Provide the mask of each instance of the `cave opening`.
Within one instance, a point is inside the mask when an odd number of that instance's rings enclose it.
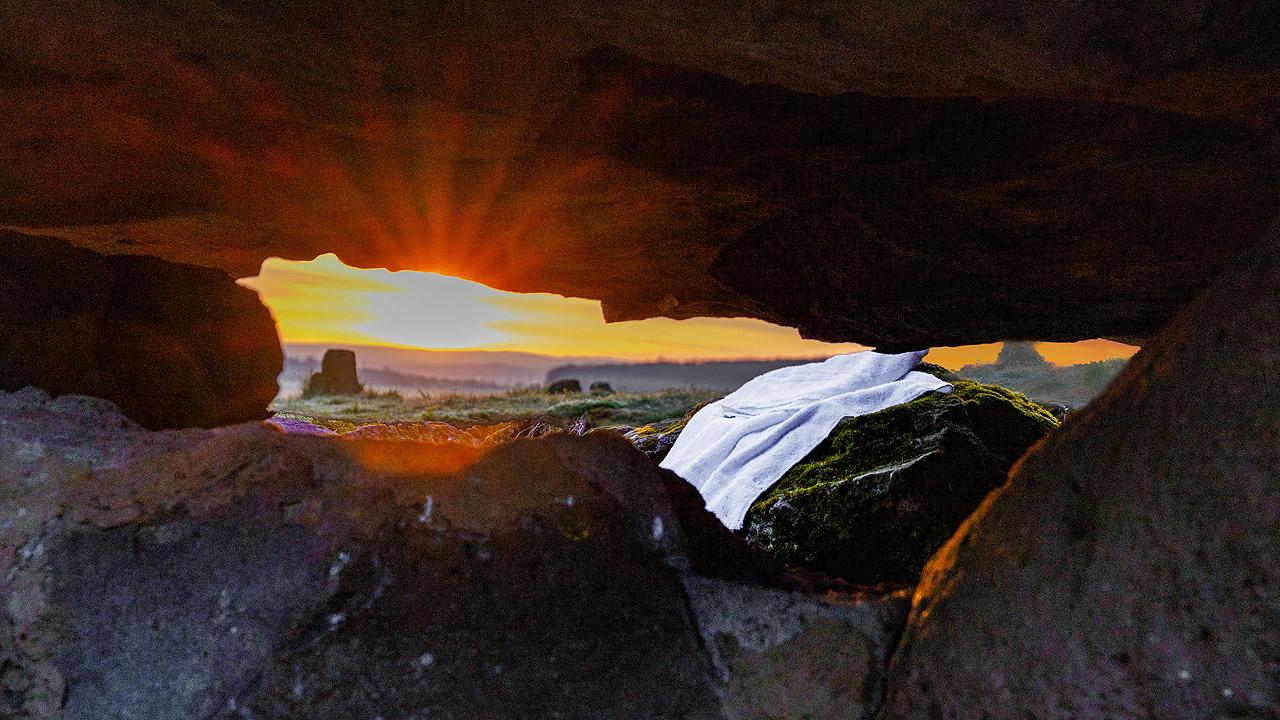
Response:
[[[0,5],[0,716],[42,719],[563,718],[863,720],[1280,717],[1280,64],[1280,4],[1271,1],[866,3],[316,0],[21,0]],[[448,277],[277,263],[332,252],[355,267],[444,272]],[[798,336],[876,348],[804,344]]]
[[[360,461],[382,470],[405,473],[444,463],[456,471],[497,445],[525,437],[607,431],[622,435],[654,461],[689,475],[671,453],[701,409],[717,407],[760,378],[820,366],[831,376],[864,370],[835,364],[846,358],[883,355],[863,345],[803,340],[796,330],[748,318],[653,319],[606,323],[599,302],[551,294],[506,292],[463,278],[428,272],[354,268],[328,253],[309,261],[266,260],[259,274],[239,282],[257,292],[275,319],[286,357],[268,422],[287,432],[332,435],[355,440],[415,441],[467,447],[476,452],[424,454],[362,446]],[[910,362],[935,385],[874,408],[875,412],[854,411],[818,431],[826,438],[788,459],[786,469],[756,489],[735,514],[720,507],[707,486],[690,477],[708,507],[745,542],[783,564],[867,586],[912,585],[925,562],[1004,476],[1024,451],[1102,390],[1137,347],[1099,338],[1080,342],[1011,342],[936,348]],[[687,442],[677,455],[712,451],[719,429]],[[784,434],[754,442],[789,444]],[[871,502],[865,487],[892,499]]]
[[[272,314],[286,357],[277,402],[298,395],[329,347],[355,350],[363,387],[416,395],[481,395],[507,390],[540,388],[574,373],[619,389],[646,392],[680,387],[727,392],[767,369],[871,349],[866,345],[805,339],[793,328],[745,317],[698,317],[681,321],[663,317],[606,323],[598,301],[547,293],[506,292],[468,279],[433,272],[358,268],[345,264],[334,254],[323,254],[307,262],[268,258],[257,275],[240,279],[239,284],[255,291]],[[1010,387],[1043,401],[1081,408],[1138,348],[1117,341],[1099,339],[1071,342],[988,343],[928,349],[925,361],[956,372],[968,367],[984,378],[1004,380]],[[992,365],[1024,370],[1001,375]]]

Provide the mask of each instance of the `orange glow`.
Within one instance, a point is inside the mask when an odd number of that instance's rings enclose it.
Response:
[[[1138,347],[1101,339],[1073,342],[1039,342],[1035,344],[1038,351],[1051,364],[1061,366],[1093,362],[1118,358],[1127,359],[1138,351]],[[934,348],[927,357],[929,361],[954,370],[969,364],[995,363],[1003,343],[989,343],[967,346]]]
[[[372,471],[391,474],[408,475],[444,476],[458,473],[475,463],[489,449],[466,443],[411,443],[383,440],[350,442],[346,447],[361,466]]]
[[[1127,359],[1138,351],[1138,347],[1102,339],[1096,339],[1071,343],[1059,342],[1042,342],[1036,344],[1037,349],[1047,360],[1056,365],[1070,365],[1117,358]]]
[[[546,294],[522,294],[502,292],[474,282],[433,273],[354,269],[343,264],[331,253],[309,262],[267,260],[259,276],[241,282],[258,291],[276,318],[284,342],[377,345],[426,349],[516,351],[558,356],[595,356],[639,360],[822,357],[865,349],[862,345],[825,343],[801,339],[797,331],[756,320],[706,318],[678,321],[665,318],[606,324],[597,301]]]
[[[370,345],[436,350],[479,350],[528,352],[554,356],[605,357],[637,361],[766,358],[817,358],[866,349],[858,344],[834,344],[802,339],[796,330],[750,319],[703,318],[679,321],[663,318],[606,324],[597,301],[541,293],[525,294],[503,292],[475,282],[434,273],[351,268],[329,253],[308,262],[271,259],[263,263],[260,275],[240,281],[258,292],[275,316],[283,342]],[[1038,343],[1037,347],[1050,363],[1062,365],[1131,356],[1138,348],[1104,340],[1093,340],[1074,343]],[[968,364],[995,362],[1001,343],[932,349],[927,360],[954,369]]]
[[[984,344],[954,347],[941,347],[932,349],[926,357],[927,361],[953,370],[970,364],[995,362],[1002,345],[1001,343]]]

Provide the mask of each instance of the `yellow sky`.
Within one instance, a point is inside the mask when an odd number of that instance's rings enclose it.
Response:
[[[596,356],[638,360],[666,360],[821,357],[864,349],[861,345],[825,343],[801,339],[795,330],[755,320],[706,318],[678,321],[662,318],[606,325],[597,301],[542,294],[505,293],[478,283],[433,273],[354,269],[343,264],[331,253],[307,262],[267,260],[258,276],[240,281],[257,291],[274,314],[284,342],[379,345],[439,350],[494,350],[527,352],[559,356]],[[1040,348],[1051,361],[1065,364],[1131,354],[1133,348],[1105,341],[1078,343],[1041,343]],[[994,360],[1001,345],[997,344],[935,349],[928,359],[949,367]]]

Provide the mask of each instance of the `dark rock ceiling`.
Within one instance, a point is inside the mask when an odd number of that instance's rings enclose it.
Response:
[[[0,224],[57,235],[102,252],[148,254],[250,276],[266,257],[308,258],[333,250],[351,265],[438,270],[518,291],[547,291],[603,299],[607,317],[746,315],[797,326],[807,335],[897,348],[1018,338],[1055,339],[1149,335],[1242,248],[1254,242],[1277,216],[1280,10],[1268,2],[1188,2],[1171,9],[1143,3],[1023,2],[720,3],[638,2],[613,7],[564,0],[533,7],[515,3],[117,2],[11,3],[0,9]]]

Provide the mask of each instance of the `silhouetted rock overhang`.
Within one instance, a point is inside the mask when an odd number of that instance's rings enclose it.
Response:
[[[282,369],[283,356],[271,314],[254,293],[217,269],[184,265],[148,257],[103,256],[56,239],[0,230],[0,285],[6,298],[0,305],[0,391],[15,391],[31,385],[52,393],[90,395],[114,401],[130,419],[149,429],[223,425],[266,417],[266,406],[278,392],[276,377]]]
[[[553,292],[602,299],[609,319],[746,315],[795,326],[808,336],[898,348],[1023,337],[1050,340],[1149,335],[1277,216],[1279,71],[1272,60],[1280,17],[1268,3],[1201,3],[1177,11],[1133,2],[1103,11],[1075,2],[839,4],[745,11],[730,3],[640,2],[614,8],[563,0],[533,9],[495,1],[440,7],[386,1],[351,7],[335,2],[175,3],[160,11],[132,3],[13,4],[0,11],[0,224],[38,228],[102,252],[147,254],[249,276],[266,257],[308,258],[331,250],[356,266],[428,269],[469,277],[509,290]]]

